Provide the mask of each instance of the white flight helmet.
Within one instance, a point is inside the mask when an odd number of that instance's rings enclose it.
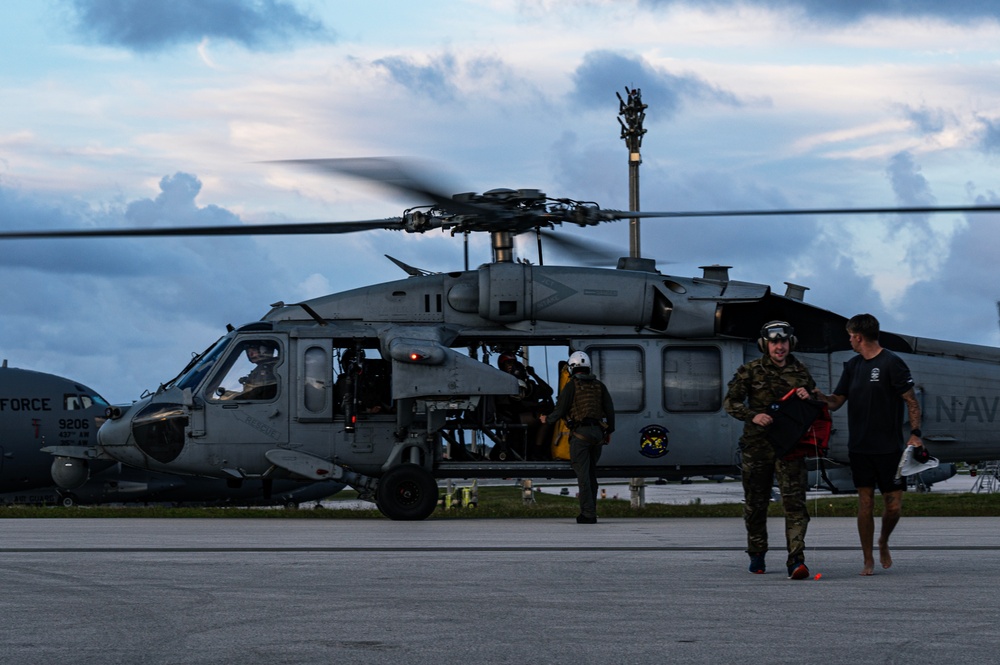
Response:
[[[581,351],[577,351],[570,355],[568,361],[568,365],[572,373],[578,369],[591,369],[591,362],[589,356],[585,353]]]

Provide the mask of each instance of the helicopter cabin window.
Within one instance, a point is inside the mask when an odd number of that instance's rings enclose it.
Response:
[[[722,403],[722,390],[721,353],[717,347],[707,346],[696,347],[669,347],[664,350],[663,384],[664,406],[668,412],[714,412],[720,410]]]
[[[331,362],[326,349],[314,346],[307,349],[304,354],[303,399],[305,409],[313,413],[319,413],[324,411],[326,407],[326,390],[331,380],[329,369]]]
[[[643,354],[641,349],[636,347],[589,347],[587,352],[591,359],[593,371],[608,388],[614,402],[616,412],[637,412],[644,409],[645,382]]]
[[[223,371],[216,382],[211,385],[209,392],[214,399],[228,401],[261,401],[276,398],[278,391],[278,383],[275,368],[281,361],[279,345],[274,340],[258,339],[243,341],[232,351]]]

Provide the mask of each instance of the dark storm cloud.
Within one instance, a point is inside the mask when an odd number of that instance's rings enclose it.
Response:
[[[648,105],[647,114],[648,119],[668,118],[674,115],[683,103],[694,101],[705,101],[738,107],[744,105],[735,95],[715,87],[694,75],[675,75],[654,67],[642,59],[608,51],[593,51],[586,54],[583,62],[573,74],[574,89],[571,93],[571,99],[587,108],[607,109],[614,90],[625,97],[625,88],[640,89],[643,103]]]
[[[909,17],[928,17],[942,19],[953,22],[969,22],[977,19],[1000,18],[1000,0],[953,0],[947,3],[940,0],[721,0],[702,0],[696,3],[689,0],[643,0],[643,4],[655,7],[682,5],[697,7],[726,8],[738,5],[759,7],[799,12],[811,19],[825,22],[852,23],[874,17],[904,18]]]
[[[206,37],[230,40],[252,50],[288,45],[295,39],[331,40],[334,34],[320,22],[301,12],[288,0],[71,0],[77,15],[78,30],[102,44],[123,47],[136,52],[155,52],[183,43],[197,43]]]

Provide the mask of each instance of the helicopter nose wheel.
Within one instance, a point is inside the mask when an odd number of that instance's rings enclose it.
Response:
[[[392,469],[379,480],[376,492],[376,503],[379,510],[388,518],[394,520],[424,520],[435,510],[438,498],[438,488],[432,475],[421,467],[411,464],[403,464]]]

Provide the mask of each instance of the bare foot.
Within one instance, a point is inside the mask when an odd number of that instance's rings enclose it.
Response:
[[[869,576],[873,575],[874,569],[874,559],[866,559],[864,563],[864,567],[860,575],[863,576]]]
[[[889,569],[892,565],[892,559],[890,551],[887,543],[880,542],[879,545],[880,554],[880,558],[881,564],[884,569]]]

